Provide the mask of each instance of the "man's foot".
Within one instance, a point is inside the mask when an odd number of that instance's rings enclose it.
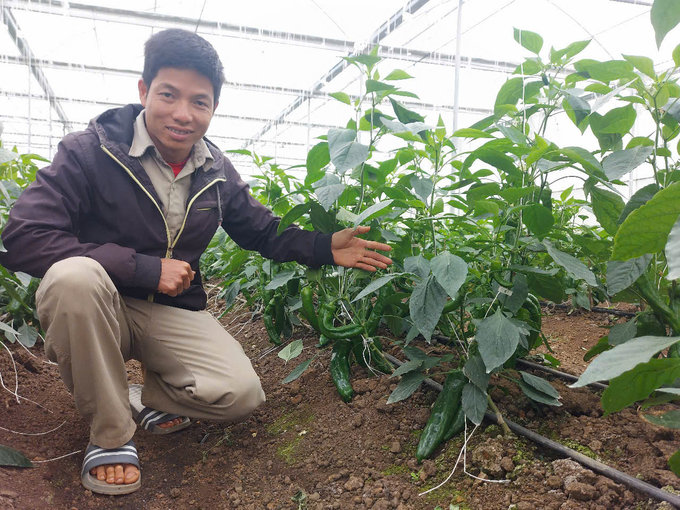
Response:
[[[135,483],[139,478],[139,469],[135,466],[131,464],[120,464],[116,465],[105,465],[99,466],[90,470],[90,474],[97,477],[98,480],[113,484],[128,484]],[[161,428],[168,428],[182,423],[183,419],[182,417],[156,425]]]
[[[131,464],[105,465],[95,467],[90,470],[90,474],[101,481],[105,481],[110,484],[116,484],[118,485],[135,483],[139,478],[140,473],[138,468]]]

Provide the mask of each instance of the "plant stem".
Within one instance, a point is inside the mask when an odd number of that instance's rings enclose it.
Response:
[[[487,393],[487,398],[488,404],[495,414],[498,422],[498,424],[501,428],[503,432],[504,436],[508,436],[512,434],[511,430],[509,428],[505,422],[502,415],[490,396]]]

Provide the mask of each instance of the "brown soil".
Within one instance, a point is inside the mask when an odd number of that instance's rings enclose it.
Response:
[[[666,508],[640,494],[514,437],[503,438],[497,426],[484,423],[468,444],[467,471],[481,478],[510,481],[503,483],[484,482],[460,473],[460,466],[447,485],[422,497],[417,494],[442,482],[452,470],[463,442],[460,437],[451,440],[420,466],[414,460],[415,447],[436,395],[423,385],[409,400],[386,406],[387,397],[396,383],[396,379],[371,377],[362,369],[354,367],[353,384],[357,394],[349,405],[340,401],[328,373],[329,351],[316,349],[316,338],[301,327],[295,337],[304,339],[304,353],[287,365],[272,352],[260,320],[242,326],[247,317],[232,313],[223,323],[241,341],[261,378],[268,400],[247,422],[236,424],[195,421],[190,428],[169,436],[155,436],[141,430],[136,437],[142,463],[143,488],[132,495],[117,497],[94,495],[82,488],[79,477],[82,453],[26,469],[0,468],[0,510],[46,508],[244,509],[433,509],[438,505],[447,510],[451,504],[473,509],[589,509],[593,510]],[[667,468],[666,459],[680,447],[680,434],[648,425],[633,408],[603,418],[598,394],[587,388],[572,390],[559,381],[550,381],[560,391],[564,405],[558,409],[532,407],[512,384],[497,379],[491,395],[506,415],[525,426],[656,485],[680,489],[680,480]],[[85,448],[88,435],[87,425],[80,419],[55,367],[42,362],[41,348],[32,349],[41,360],[32,359],[23,349],[10,345],[18,368],[19,394],[43,405],[44,409],[25,401],[20,404],[4,389],[0,395],[0,427],[28,433],[44,432],[66,422],[57,432],[39,436],[18,435],[0,430],[0,443],[20,450],[35,462],[50,459]],[[550,312],[543,325],[565,372],[580,373],[585,366],[582,356],[605,332],[601,327],[612,322],[606,314]],[[298,363],[315,356],[310,368],[297,382],[281,386],[281,381]],[[14,389],[14,372],[7,351],[2,351],[0,369],[6,386]],[[130,381],[140,382],[139,366],[130,362]],[[419,347],[442,354],[445,349],[421,343]]]

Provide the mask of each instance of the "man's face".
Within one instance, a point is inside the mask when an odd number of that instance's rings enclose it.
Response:
[[[145,117],[147,130],[155,145],[167,163],[179,163],[187,159],[194,144],[205,135],[215,109],[213,85],[208,78],[192,69],[161,68],[149,87],[140,79],[138,84],[141,103],[146,108]]]

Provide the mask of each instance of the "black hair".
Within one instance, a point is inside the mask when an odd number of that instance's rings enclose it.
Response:
[[[147,87],[149,87],[161,68],[192,69],[209,79],[213,85],[215,106],[218,103],[222,85],[225,79],[223,66],[215,49],[209,42],[195,33],[180,29],[167,29],[155,34],[146,41],[144,67],[142,77]]]

